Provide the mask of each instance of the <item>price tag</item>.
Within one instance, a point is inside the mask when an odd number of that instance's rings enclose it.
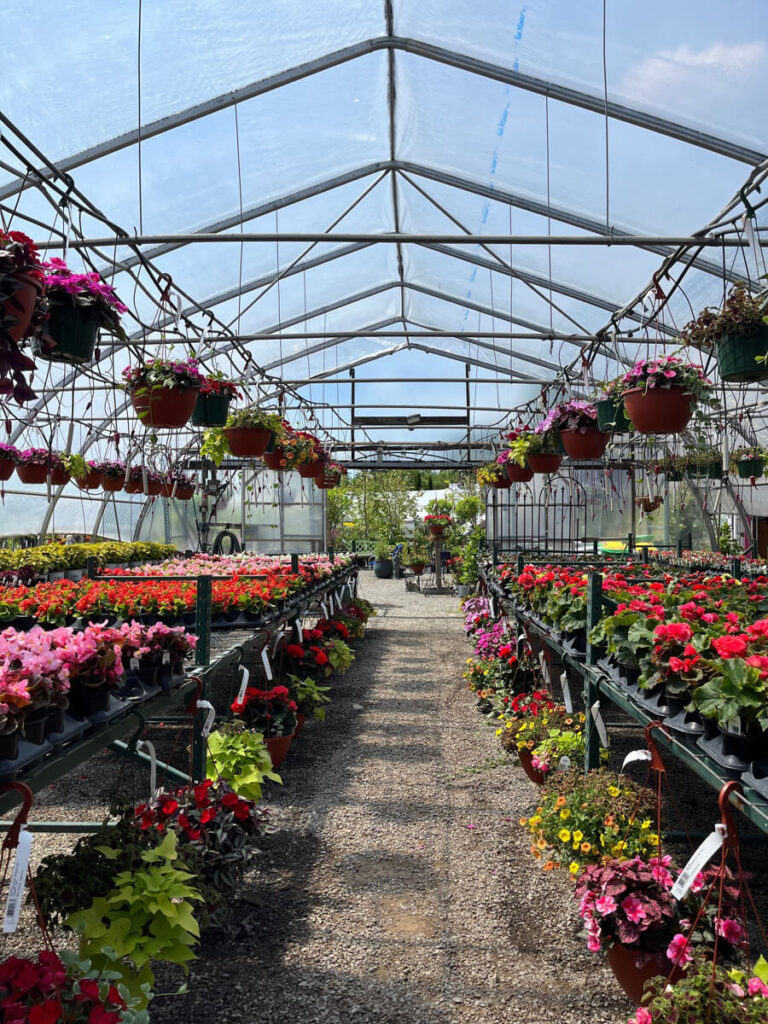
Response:
[[[157,788],[157,757],[154,744],[148,740],[139,740],[136,745],[137,751],[146,750],[150,757],[150,799],[154,798]]]
[[[240,665],[240,669],[242,674],[242,680],[237,697],[237,703],[241,703],[244,699],[249,680],[249,676],[250,674],[248,668],[244,665]]]
[[[170,664],[171,660],[170,653],[169,651],[164,651],[162,657],[162,665],[166,665]]]
[[[545,658],[543,651],[540,651],[538,657],[543,679],[547,687],[551,687],[551,678],[550,667]]]
[[[491,595],[489,602],[490,614],[491,618],[496,619],[497,617],[497,608],[495,595]]]
[[[573,704],[569,681],[565,670],[561,675],[560,679],[564,705],[568,714],[573,714]]]
[[[571,759],[567,755],[563,755],[560,759],[556,770],[559,772],[563,772],[569,770],[571,766]]]
[[[323,618],[327,620],[329,618],[328,609],[324,600],[320,602],[320,606],[323,614]]]
[[[610,743],[605,724],[600,711],[600,703],[598,699],[592,706],[590,711],[599,735],[600,741],[602,746],[607,749],[610,745]]]
[[[638,749],[628,753],[624,759],[620,772],[620,774],[623,773],[628,764],[637,761],[651,761],[652,757],[651,752],[646,749]]]
[[[17,928],[21,909],[22,900],[30,857],[32,844],[32,834],[22,827],[16,852],[15,860],[7,897],[3,927],[3,932],[7,934],[15,932]]]
[[[129,667],[131,671],[138,671],[140,666],[139,660],[135,657],[131,657],[129,663]]]
[[[342,591],[338,589],[335,595],[337,604],[337,610],[340,611],[342,607]]]
[[[211,731],[216,714],[215,709],[211,702],[206,700],[199,700],[197,703],[197,710],[208,709],[208,714],[204,723],[201,729],[201,733],[203,737],[207,738]]]
[[[266,645],[261,652],[261,657],[267,681],[273,681],[273,675],[269,658]]]
[[[727,829],[724,824],[718,823],[714,825],[714,831],[703,841],[691,857],[681,872],[670,892],[675,899],[680,900],[687,894],[694,880],[704,866],[721,847],[727,835]]]
[[[303,643],[303,623],[301,618],[297,618],[294,623],[294,628],[296,636],[297,643]]]

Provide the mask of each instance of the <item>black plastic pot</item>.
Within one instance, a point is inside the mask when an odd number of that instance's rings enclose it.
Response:
[[[26,714],[23,727],[24,733],[24,738],[29,742],[35,745],[40,745],[44,742],[48,712],[48,707],[46,706]]]
[[[376,560],[374,563],[374,572],[376,577],[382,579],[388,579],[393,577],[393,561],[390,559],[385,559],[383,560]]]
[[[737,757],[747,762],[758,761],[768,755],[768,734],[762,733],[755,735],[736,734],[721,726],[720,731],[723,738],[723,754]]]
[[[215,427],[225,426],[228,417],[229,407],[232,400],[230,396],[216,395],[204,395],[200,394],[192,414],[191,421],[192,426]]]
[[[617,403],[610,399],[601,399],[595,403],[597,414],[597,426],[600,431],[611,433],[621,433],[630,431],[630,424],[625,412],[623,402],[619,399]]]
[[[63,731],[65,723],[65,717],[66,707],[51,706],[48,711],[45,727],[45,735],[48,736],[54,733],[59,733]]]
[[[99,712],[106,712],[109,707],[109,701],[110,691],[105,687],[90,687],[73,684],[69,694],[70,710],[73,715],[78,718],[86,718]]]
[[[86,307],[55,304],[51,306],[50,316],[47,326],[47,332],[56,344],[50,350],[33,343],[33,349],[36,355],[45,360],[75,365],[86,363],[92,360],[97,341],[100,322],[99,314],[91,307]]]
[[[0,734],[0,762],[5,761],[11,761],[16,759],[18,755],[19,733],[18,729],[12,732]]]

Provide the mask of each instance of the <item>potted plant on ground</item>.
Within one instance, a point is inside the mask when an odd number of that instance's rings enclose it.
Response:
[[[264,780],[281,782],[280,776],[273,770],[271,758],[262,735],[254,731],[248,730],[241,719],[222,724],[208,736],[207,776],[224,778],[237,794],[244,799],[256,802],[261,799]]]
[[[392,578],[393,572],[392,549],[392,544],[385,540],[379,538],[374,545],[374,572],[376,577],[380,579],[388,579]]]
[[[752,296],[743,282],[737,282],[731,288],[720,310],[715,311],[708,306],[692,321],[685,326],[680,337],[691,345],[710,350],[714,348],[716,354],[720,376],[723,381],[743,383],[768,379],[768,326],[765,321],[768,310],[768,296]]]
[[[140,366],[126,368],[123,372],[124,389],[128,391],[133,406],[144,426],[156,428],[176,428],[184,426],[188,422],[196,403],[199,389],[204,379],[199,371],[197,359],[178,360],[155,358]]]
[[[559,434],[556,430],[545,427],[543,420],[535,429],[528,442],[526,454],[526,461],[534,474],[549,474],[557,472],[562,462],[561,444]]]
[[[731,454],[730,467],[741,479],[757,479],[763,476],[765,465],[768,460],[768,449],[758,445],[738,447]]]
[[[18,343],[32,332],[36,324],[47,312],[42,298],[44,273],[38,253],[31,239],[21,232],[0,230],[0,396],[12,396],[19,405],[36,396],[25,380],[22,373],[35,369],[35,362],[20,351]]]
[[[226,378],[219,370],[214,373],[204,377],[192,415],[191,422],[193,426],[212,427],[224,427],[228,420],[230,404],[234,398],[240,398],[241,394],[235,382]]]
[[[277,684],[271,690],[261,690],[255,687],[248,687],[242,699],[235,700],[231,706],[232,712],[243,721],[247,728],[262,735],[271,757],[273,769],[277,770],[287,754],[294,737],[297,721],[297,704],[291,697],[288,688]]]
[[[678,433],[686,427],[697,404],[716,404],[711,381],[705,377],[701,366],[689,363],[676,356],[662,353],[653,358],[640,360],[624,375],[621,393],[627,415],[633,428],[640,433]]]
[[[595,406],[587,401],[573,399],[556,406],[550,410],[541,425],[544,431],[557,430],[566,452],[573,460],[585,460],[602,458],[610,435],[599,430],[597,424],[597,412]]]
[[[607,433],[624,433],[630,431],[630,423],[626,415],[622,399],[623,375],[610,381],[600,383],[600,392],[594,403],[597,414],[597,425],[598,429]]]
[[[102,280],[97,272],[81,274],[71,272],[64,261],[55,258],[44,264],[46,275],[44,281],[49,317],[36,331],[32,346],[36,355],[47,360],[75,365],[92,361],[100,327],[124,341],[126,336],[120,324],[120,317],[128,308],[120,301],[112,287]]]

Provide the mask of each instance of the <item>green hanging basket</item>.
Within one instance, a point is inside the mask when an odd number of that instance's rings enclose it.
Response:
[[[35,355],[45,360],[73,365],[84,364],[92,360],[98,337],[98,332],[101,320],[98,312],[91,307],[63,305],[54,304],[51,308],[46,330],[54,344],[46,342],[40,345],[36,339],[32,346]]]
[[[723,475],[723,471],[722,462],[711,462],[707,468],[707,475],[709,479],[722,479]]]
[[[746,383],[768,379],[768,362],[758,363],[755,359],[768,355],[768,324],[749,335],[730,334],[723,335],[715,344],[718,366],[721,379],[726,382]]]
[[[601,399],[595,403],[597,414],[597,424],[600,431],[608,433],[620,433],[629,432],[630,424],[625,412],[622,400],[615,402],[611,399]]]
[[[740,461],[736,462],[736,470],[739,477],[743,479],[749,479],[753,477],[758,478],[763,475],[764,463],[762,459],[745,459]]]
[[[219,395],[204,395],[200,394],[194,408],[191,419],[192,426],[217,427],[226,425],[230,404],[232,400],[231,396]]]

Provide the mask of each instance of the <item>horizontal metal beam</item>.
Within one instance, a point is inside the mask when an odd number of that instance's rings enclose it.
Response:
[[[140,138],[145,141],[201,118],[374,52],[382,50],[400,50],[496,81],[650,130],[751,165],[759,164],[766,156],[760,151],[611,100],[605,102],[604,97],[568,87],[423,41],[407,37],[383,36],[361,41],[178,111],[63,158],[55,164],[62,171],[69,171],[137,143]],[[31,185],[28,179],[18,179],[0,189],[0,201]],[[51,177],[50,169],[43,167],[38,170],[39,178]]]
[[[646,247],[654,245],[684,247],[749,248],[749,240],[739,236],[703,235],[672,236],[658,235],[629,236],[605,234],[564,235],[458,234],[411,232],[368,232],[318,231],[312,232],[275,231],[271,232],[216,233],[191,232],[121,236],[117,235],[82,239],[49,239],[36,241],[37,248],[41,250],[100,248],[126,246],[160,245],[166,243],[187,244],[306,243],[421,244],[535,246],[625,246]],[[768,238],[759,238],[759,244],[768,248]]]
[[[409,348],[441,357],[491,370],[510,378],[512,383],[529,384],[551,384],[554,378],[535,378],[516,370],[496,365],[469,355],[461,355],[446,350],[442,350],[419,343],[411,343]]]
[[[539,200],[494,183],[488,184],[431,166],[405,161],[398,161],[397,166],[399,170],[467,192],[547,218],[576,227],[584,231],[600,234],[606,230],[605,222],[575,210]],[[691,263],[695,268],[722,279],[724,273],[723,266],[697,256]],[[673,252],[673,247],[666,245],[641,245],[644,250],[666,256]],[[611,225],[610,235],[638,238],[637,233],[625,227],[615,227]],[[731,281],[741,280],[743,275],[726,267],[724,276]]]
[[[466,427],[470,426],[469,418],[466,414],[462,416],[449,415],[437,416],[422,416],[419,412],[409,416],[353,416],[351,426],[356,427],[378,427],[386,429],[414,429],[438,427]],[[355,404],[352,408],[358,408]],[[386,408],[391,406],[380,406]]]
[[[376,337],[381,338],[454,338],[458,340],[472,341],[478,338],[499,339],[511,339],[535,341],[549,341],[552,335],[547,329],[537,333],[527,333],[503,331],[453,331],[440,328],[431,329],[427,328],[413,330],[400,328],[399,330],[379,329],[372,327],[348,331],[316,331],[280,332],[278,337],[283,341],[299,341],[323,339],[331,339],[337,343],[362,338]],[[276,340],[278,335],[273,332],[266,331],[257,333],[227,335],[225,340],[245,342]],[[586,342],[596,340],[599,336],[592,334],[568,335],[561,340]],[[150,337],[142,340],[152,344],[167,343],[167,339]],[[308,353],[303,351],[296,354],[294,358],[301,358]],[[618,341],[634,341],[629,337],[618,337]],[[400,316],[392,319],[397,323],[402,323]],[[392,287],[400,287],[400,282],[393,282]]]

